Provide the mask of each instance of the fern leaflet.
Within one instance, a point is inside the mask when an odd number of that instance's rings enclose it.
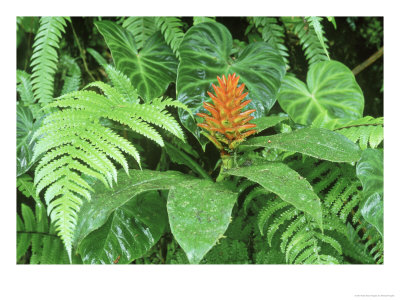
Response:
[[[285,63],[288,67],[288,61],[287,57],[289,56],[287,47],[285,46],[284,39],[284,28],[278,24],[276,18],[268,17],[253,17],[255,26],[261,29],[262,39],[270,44],[278,50],[284,60]]]
[[[183,24],[179,18],[175,17],[157,17],[155,22],[157,26],[162,33],[166,42],[171,48],[176,56],[179,57],[178,49],[183,39],[184,34],[182,28]]]
[[[367,116],[360,119],[351,121],[343,125],[339,128],[334,130],[344,135],[352,141],[356,143],[357,141],[361,149],[364,150],[368,147],[368,143],[371,148],[376,148],[380,145],[383,140],[384,136],[383,129],[383,117],[377,118]]]
[[[154,17],[129,17],[123,21],[122,26],[128,30],[133,34],[136,44],[138,50],[142,48],[150,36],[158,30],[157,26],[156,26]]]
[[[33,45],[33,54],[31,58],[32,76],[32,83],[35,100],[44,104],[49,103],[53,100],[54,82],[54,75],[57,68],[58,56],[57,49],[59,46],[61,35],[65,32],[66,20],[70,20],[69,18],[59,17],[42,17],[40,20],[40,26]]]

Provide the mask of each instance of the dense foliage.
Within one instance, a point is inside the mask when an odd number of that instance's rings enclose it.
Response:
[[[382,64],[379,60],[368,68],[357,59],[347,37],[338,38],[336,27],[341,26],[372,50],[365,59],[376,51],[382,51],[382,20],[378,18],[264,17],[219,18],[209,17],[119,17],[113,18],[17,17],[17,264],[32,264],[199,264],[383,264],[383,167]]]

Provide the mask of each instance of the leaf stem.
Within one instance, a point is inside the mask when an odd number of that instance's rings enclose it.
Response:
[[[86,61],[85,55],[83,49],[82,49],[75,31],[74,28],[72,21],[72,19],[70,23],[71,25],[72,31],[78,47],[80,52],[80,55],[84,65],[84,67],[86,71],[89,75],[92,81],[96,81],[96,80],[88,68]]]

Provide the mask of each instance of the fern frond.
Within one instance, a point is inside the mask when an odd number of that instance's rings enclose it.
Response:
[[[130,97],[134,91],[129,79],[114,69],[110,68],[115,84],[115,88],[102,82],[93,82],[85,88],[94,87],[100,89],[105,95],[86,90],[73,92],[63,95],[45,107],[63,109],[48,115],[43,121],[43,124],[35,134],[42,137],[36,144],[34,150],[34,158],[44,153],[35,170],[34,182],[37,194],[46,189],[44,196],[51,219],[71,258],[72,239],[76,223],[77,213],[84,200],[90,201],[92,188],[80,175],[86,175],[100,180],[108,187],[112,187],[113,181],[117,183],[117,170],[115,162],[122,166],[128,174],[129,165],[123,153],[128,154],[134,158],[140,166],[140,156],[134,145],[108,128],[102,125],[100,119],[109,119],[127,126],[148,138],[152,139],[160,145],[164,145],[162,137],[150,124],[160,126],[180,139],[184,140],[183,132],[176,120],[164,109],[167,105],[175,103],[169,99],[166,104],[160,100],[156,100],[157,105],[132,103],[125,101],[124,93]]]
[[[309,65],[311,65],[317,62],[322,61],[329,60],[329,57],[327,42],[326,38],[324,36],[324,32],[323,28],[318,19],[309,19],[298,17],[293,17],[289,18],[282,18],[282,20],[288,29],[293,31],[298,37],[301,45],[304,52]]]
[[[326,38],[324,38],[324,33],[323,28],[321,24],[321,20],[324,18],[318,17],[306,17],[306,19],[314,30],[327,57],[330,59],[328,51],[327,52]]]
[[[257,27],[261,30],[262,38],[264,41],[268,43],[276,49],[281,55],[286,65],[288,66],[288,61],[287,57],[289,56],[287,47],[285,45],[284,40],[285,32],[284,27],[278,24],[277,18],[269,17],[254,17],[254,22],[256,27]]]
[[[320,162],[316,159],[308,158],[304,161],[289,161],[288,164],[308,180],[313,186],[314,190],[322,200],[323,206],[327,214],[324,218],[324,229],[329,231],[329,235],[339,242],[345,255],[350,257],[362,263],[373,263],[376,253],[370,253],[368,249],[373,248],[382,241],[380,234],[371,228],[362,217],[359,207],[362,202],[362,188],[361,183],[356,176],[354,168],[348,165],[340,164],[329,162]],[[350,236],[359,235],[358,240],[350,240]],[[350,235],[350,229],[355,232]],[[381,255],[377,260],[381,260]],[[351,223],[347,222],[351,219]]]
[[[361,149],[364,150],[368,147],[368,143],[371,148],[377,148],[383,140],[384,136],[383,127],[383,117],[378,118],[374,118],[370,116],[367,116],[360,119],[351,121],[334,130],[344,135],[349,139],[355,143],[358,142]]]
[[[123,97],[124,101],[130,103],[139,103],[138,94],[137,90],[133,88],[129,79],[126,75],[121,72],[110,65],[106,65],[105,70],[111,82],[115,89],[119,91]]]
[[[28,249],[30,248],[31,257],[25,257],[30,264],[64,264],[68,263],[68,256],[67,252],[64,248],[60,239],[55,233],[54,228],[49,224],[44,207],[38,204],[35,207],[35,214],[28,205],[22,204],[21,206],[22,218],[17,214],[17,261],[18,263],[23,255],[28,256]]]
[[[31,79],[31,75],[30,75],[24,71],[18,70],[17,71],[17,91],[20,97],[20,103],[24,105],[24,106],[28,106],[32,113],[33,119],[37,119],[44,113],[40,111],[40,105],[38,105],[35,101]]]
[[[17,70],[17,92],[19,93],[21,101],[22,101],[24,105],[29,105],[34,103],[35,102],[34,97],[32,90],[31,76],[27,73],[26,72],[21,70]]]
[[[128,30],[133,34],[136,44],[138,50],[142,48],[150,36],[158,30],[155,21],[155,17],[128,17],[123,22],[122,26]]]
[[[42,17],[40,20],[40,26],[33,45],[33,54],[31,58],[32,76],[32,81],[34,96],[35,100],[41,103],[49,103],[53,100],[54,82],[54,75],[57,69],[58,55],[57,50],[59,46],[61,35],[65,32],[66,20],[70,20],[69,18],[59,17]]]
[[[277,201],[263,208],[260,212],[258,216],[258,226],[261,234],[263,235],[264,229],[265,224],[267,223],[271,216],[279,210],[290,207],[291,206],[282,201]]]
[[[166,42],[171,48],[176,56],[179,57],[178,49],[183,39],[184,35],[182,28],[183,24],[179,18],[175,17],[156,17],[155,23],[156,25],[163,35]]]
[[[61,95],[63,95],[71,92],[76,91],[80,88],[81,82],[81,72],[80,68],[75,59],[67,55],[63,55],[60,60],[60,63],[64,70],[62,74],[61,78],[63,82],[63,86],[61,91]]]

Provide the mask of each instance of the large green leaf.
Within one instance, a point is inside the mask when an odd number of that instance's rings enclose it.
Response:
[[[215,244],[220,239],[230,223],[232,209],[238,195],[221,184],[215,183],[211,181],[194,179],[183,182],[178,186],[170,190],[168,200],[167,206],[171,230],[175,238],[186,254],[190,263],[199,263],[203,257]]]
[[[179,48],[180,57],[181,61],[178,68],[177,90],[178,100],[186,104],[194,113],[205,112],[202,103],[210,100],[207,91],[212,91],[211,83],[217,84],[217,76],[235,73],[240,76],[240,83],[245,83],[249,93],[247,99],[254,100],[246,107],[256,109],[255,116],[257,118],[265,115],[275,103],[278,90],[285,72],[285,64],[278,51],[265,42],[257,42],[247,46],[235,61],[230,56],[233,44],[231,34],[225,26],[216,22],[205,22],[191,27],[187,32]],[[195,120],[185,111],[180,110],[179,115],[182,122],[187,129],[192,132],[204,148],[208,140],[201,136]]]
[[[314,192],[308,181],[286,165],[278,162],[272,162],[262,165],[238,168],[228,170],[226,173],[231,175],[245,177],[250,180],[258,183],[267,190],[279,196],[282,200],[291,204],[300,210],[312,216],[320,225],[322,228],[322,212],[319,198]]]
[[[134,37],[130,31],[110,21],[95,22],[95,23],[110,49],[116,68],[121,71],[129,77],[133,85],[138,91],[139,95],[148,101],[163,94],[170,83],[176,81],[176,73],[178,62],[169,46],[165,42],[162,35],[159,31],[155,33],[147,40],[142,49],[138,52]]]
[[[84,202],[78,214],[78,219],[75,231],[74,242],[74,247],[77,248],[81,241],[92,232],[105,224],[114,211],[122,207],[136,196],[144,192],[154,190],[162,190],[169,189],[178,183],[192,177],[181,174],[177,172],[170,171],[166,172],[162,172],[146,170],[130,170],[129,177],[122,169],[118,173],[118,185],[113,189],[107,189],[101,182],[97,182],[93,187],[95,191],[90,202]]]
[[[143,256],[160,238],[168,224],[165,202],[161,198],[157,191],[149,191],[135,197],[124,205],[115,210],[102,227],[89,234],[80,244],[80,252],[84,263],[97,264],[107,264],[118,263],[122,264],[129,263],[133,260]]]
[[[96,183],[93,188],[95,192],[90,202],[85,202],[79,212],[74,241],[74,245],[82,255],[83,261],[108,263],[120,256],[121,262],[128,262],[142,254],[153,244],[160,232],[160,216],[155,215],[151,216],[150,210],[158,211],[152,203],[147,209],[145,214],[152,219],[143,226],[143,219],[138,220],[137,212],[127,204],[138,195],[144,192],[154,190],[170,190],[167,207],[172,232],[192,263],[198,263],[201,259],[213,246],[226,230],[228,226],[232,209],[237,196],[223,185],[215,183],[209,180],[202,180],[173,171],[161,172],[146,170],[129,170],[130,177],[121,170],[118,174],[118,185],[112,190],[105,188],[102,183]],[[123,251],[124,246],[120,241],[121,237],[113,234],[117,227],[125,227],[130,222],[132,228],[125,228],[122,236],[129,235],[146,225],[151,234],[146,237],[142,236],[141,247],[135,242],[129,250]],[[102,241],[93,246],[95,240]],[[97,261],[96,257],[101,257]]]
[[[360,150],[358,146],[343,135],[332,131],[320,128],[304,128],[288,133],[284,133],[271,136],[263,136],[252,138],[241,145],[239,149],[244,150],[249,150],[261,147],[265,147],[302,153],[317,158],[337,162],[356,162],[360,157]]]
[[[317,119],[322,119],[326,122],[333,119],[354,120],[362,117],[364,105],[364,99],[363,94],[350,69],[341,63],[336,61],[323,61],[311,65],[307,75],[307,87],[304,83],[293,76],[285,76],[280,89],[278,97],[278,101],[283,110],[297,123],[305,125],[310,125]]]
[[[375,226],[383,237],[383,151],[378,149],[366,149],[362,154],[356,169],[357,175],[361,182],[363,187],[363,195],[365,200],[361,205],[361,213],[367,222]]]

